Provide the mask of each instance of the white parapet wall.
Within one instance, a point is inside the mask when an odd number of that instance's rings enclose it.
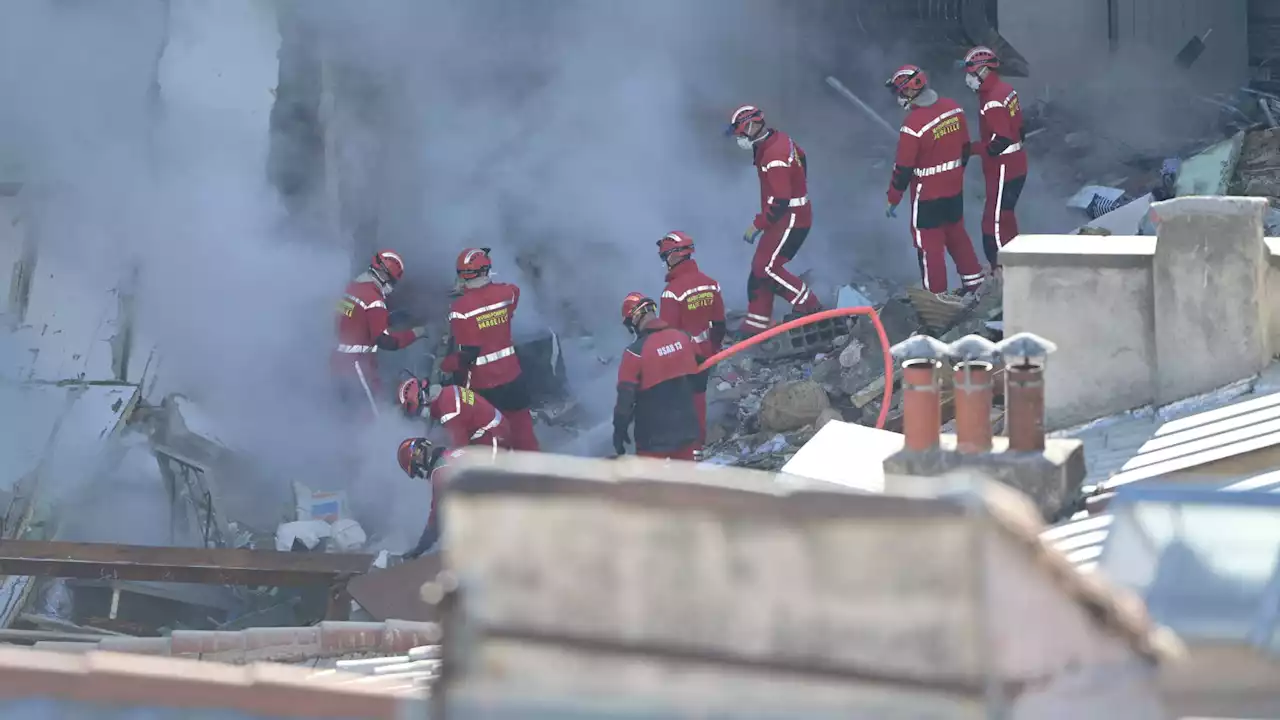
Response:
[[[1236,197],[1187,197],[1152,205],[1159,229],[1157,237],[1044,235],[1022,235],[1001,251],[1005,271],[1004,316],[1006,334],[1029,330],[1055,341],[1060,349],[1050,359],[1046,380],[1046,423],[1051,428],[1060,428],[1152,403],[1166,403],[1219,387],[1263,370],[1280,344],[1280,313],[1271,310],[1280,297],[1280,258],[1271,250],[1280,244],[1264,241],[1262,220],[1268,206],[1264,199]]]

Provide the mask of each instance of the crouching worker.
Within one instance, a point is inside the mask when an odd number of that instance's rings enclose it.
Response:
[[[692,460],[699,449],[699,426],[695,403],[698,386],[698,367],[701,361],[694,342],[687,333],[671,327],[658,318],[656,302],[640,293],[630,293],[621,306],[623,323],[636,337],[623,353],[619,369],[616,404],[613,419],[615,452],[621,457],[631,442],[630,429],[634,422],[634,445],[638,456]]]
[[[482,396],[467,387],[431,385],[417,378],[410,378],[401,383],[398,389],[398,403],[407,415],[413,417],[430,417],[449,433],[451,446],[455,448],[470,445],[485,445],[506,449],[510,448],[510,426],[505,416]]]
[[[441,519],[438,511],[441,494],[448,480],[450,464],[455,465],[464,457],[472,456],[493,458],[497,456],[497,448],[486,450],[479,448],[459,448],[447,451],[441,447],[435,446],[425,438],[410,438],[401,442],[396,456],[401,467],[410,478],[422,478],[431,483],[432,494],[428,520],[416,545],[401,556],[406,559],[414,559],[425,553],[436,545],[441,535]]]

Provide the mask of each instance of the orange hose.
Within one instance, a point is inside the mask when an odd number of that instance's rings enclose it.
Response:
[[[893,388],[892,375],[893,361],[888,336],[874,308],[862,306],[826,310],[785,322],[729,347],[724,349],[702,363],[698,370],[704,371],[721,361],[746,349],[794,328],[823,320],[846,316],[863,315],[870,317],[881,344],[885,376],[883,399],[876,425],[876,429],[884,429],[892,397]]]

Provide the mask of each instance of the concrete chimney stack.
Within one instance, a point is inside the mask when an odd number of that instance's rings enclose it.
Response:
[[[901,363],[902,372],[904,444],[907,450],[916,452],[934,450],[939,447],[941,427],[941,402],[937,371],[943,361],[948,358],[948,347],[940,341],[926,335],[917,335],[909,338],[891,348],[892,355]]]
[[[1044,409],[1044,370],[1048,355],[1057,350],[1055,343],[1028,332],[1022,332],[1007,338],[997,345],[997,349],[1004,360],[1007,386],[1006,399],[1006,433],[1009,439],[1009,450],[1016,452],[1041,452],[1045,450]]]
[[[996,344],[976,333],[960,338],[948,348],[954,375],[954,403],[957,451],[969,455],[987,453],[992,450],[991,414],[993,397],[992,381],[997,353]]]

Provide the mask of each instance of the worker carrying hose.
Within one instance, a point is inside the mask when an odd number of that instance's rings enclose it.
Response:
[[[977,154],[981,157],[986,193],[982,223],[983,248],[993,273],[998,271],[998,250],[1019,234],[1015,208],[1025,183],[1028,166],[1027,156],[1022,144],[1026,136],[1018,94],[997,72],[1000,65],[999,57],[988,47],[979,46],[970,50],[964,58],[965,81],[967,86],[977,93],[980,109]]]
[[[456,273],[462,287],[462,294],[453,301],[449,315],[450,331],[456,348],[441,364],[441,370],[452,375],[452,384],[473,390],[502,412],[509,424],[511,445],[515,450],[538,451],[539,445],[534,431],[531,410],[532,401],[513,342],[511,325],[520,300],[520,288],[514,284],[493,282],[490,277],[492,266],[488,248],[471,248],[461,252],[456,262]]]
[[[747,286],[748,312],[739,331],[740,336],[749,337],[768,328],[772,320],[773,300],[775,293],[789,302],[798,313],[807,314],[821,310],[820,304],[803,281],[786,269],[785,264],[794,258],[807,237],[811,226],[812,206],[807,195],[807,159],[803,150],[786,134],[776,129],[766,127],[763,112],[755,106],[745,105],[732,112],[726,134],[734,137],[740,148],[751,151],[759,179],[761,209],[743,235],[747,243],[756,245]]]
[[[689,235],[681,231],[672,231],[657,242],[659,256],[668,268],[666,278],[667,284],[660,298],[660,318],[669,325],[690,335],[701,358],[709,358],[721,350],[726,332],[725,308],[719,284],[701,271],[693,257],[695,243]],[[706,392],[708,372],[697,375],[695,402],[699,426],[698,447],[705,443],[706,421]]]
[[[431,503],[427,522],[417,544],[401,556],[406,559],[417,558],[435,546],[441,535],[441,517],[438,511],[440,496],[447,486],[451,465],[455,465],[464,458],[476,457],[492,459],[496,458],[499,451],[496,447],[487,451],[480,448],[457,448],[449,451],[434,445],[425,438],[419,437],[402,440],[397,452],[397,460],[403,471],[411,478],[421,478],[431,483]]]
[[[378,350],[399,350],[426,335],[426,329],[421,326],[406,330],[390,331],[386,299],[404,274],[404,262],[398,253],[384,249],[374,255],[368,267],[348,284],[339,306],[336,327],[337,343],[331,358],[331,369],[336,379],[343,404],[368,418],[376,417],[381,386],[376,359]]]
[[[697,393],[699,366],[702,360],[691,337],[685,332],[672,327],[658,317],[656,303],[641,293],[633,292],[624,299],[622,306],[623,324],[635,335],[635,339],[623,353],[618,375],[617,396],[613,419],[615,452],[620,456],[626,454],[626,445],[632,442],[629,432],[634,422],[634,445],[638,456],[692,460],[701,448],[698,442],[699,429],[694,397]]]
[[[910,223],[924,287],[943,302],[960,306],[982,286],[984,273],[963,223],[964,193],[964,170],[971,153],[971,145],[963,110],[954,100],[940,97],[929,85],[925,73],[915,65],[904,65],[885,82],[907,114],[900,129],[894,168],[887,194],[886,217],[896,217],[897,208],[909,188],[911,202]],[[947,271],[945,257],[950,253],[962,283],[958,293],[947,293]]]
[[[510,449],[510,428],[505,416],[482,396],[467,388],[454,385],[443,386],[431,385],[417,378],[408,378],[399,385],[397,396],[400,406],[409,417],[430,417],[449,433],[451,445],[455,448],[470,445],[491,445],[498,448]]]

